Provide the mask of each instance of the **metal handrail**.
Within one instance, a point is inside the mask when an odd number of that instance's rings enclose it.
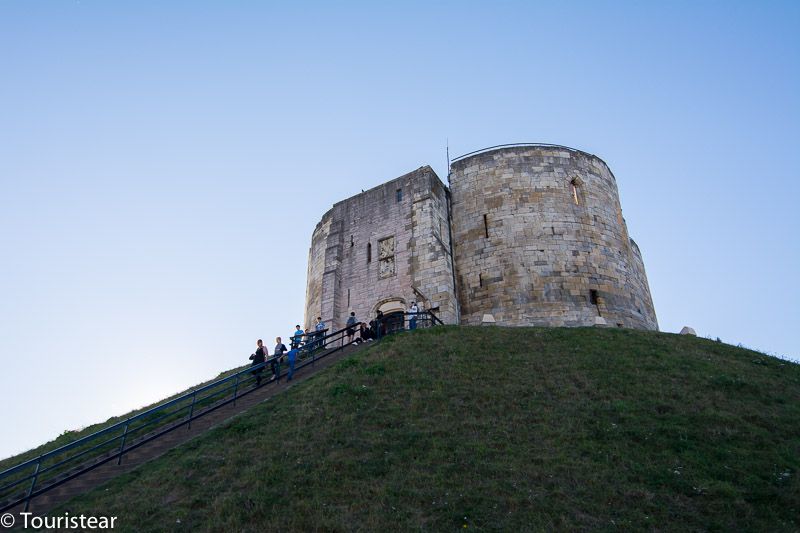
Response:
[[[0,512],[11,509],[24,502],[26,512],[32,499],[58,486],[114,459],[121,461],[123,455],[184,425],[191,427],[191,422],[253,392],[256,388],[244,388],[245,384],[256,379],[255,371],[268,368],[277,361],[276,381],[289,372],[281,372],[280,358],[273,355],[264,362],[247,367],[231,375],[190,391],[147,410],[50,451],[0,472],[0,483],[27,468],[33,468],[33,472],[0,486]],[[298,347],[297,363],[293,370],[298,370],[342,349],[351,343],[344,340],[351,328],[345,327],[334,332],[323,335],[316,333],[304,334],[305,343]],[[404,313],[401,323],[395,315],[389,315],[382,320],[376,321],[376,339],[407,329],[421,328],[444,324],[432,311],[422,311],[418,313]],[[166,423],[134,441],[127,441],[132,435],[174,416],[174,424]],[[45,467],[43,463],[84,445],[89,447]],[[72,471],[58,469],[99,450],[99,454],[75,466]],[[29,481],[30,485],[24,496],[9,490]],[[156,414],[156,418],[133,427],[134,423]],[[119,433],[94,445],[98,439],[114,432]],[[197,406],[208,400],[213,400],[209,406],[198,410]],[[120,448],[101,450],[121,440]],[[188,403],[170,412],[166,410],[184,401]],[[39,479],[50,473],[54,475],[44,481]],[[226,397],[233,388],[233,397]],[[188,409],[189,415],[179,414]],[[1,498],[9,498],[4,503]]]

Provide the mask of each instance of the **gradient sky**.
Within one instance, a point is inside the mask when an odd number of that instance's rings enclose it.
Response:
[[[293,3],[284,7],[263,2],[4,1],[0,2],[0,427],[0,456],[9,455],[83,426],[160,399],[246,361],[257,338],[287,337],[303,315],[307,253],[314,225],[333,203],[429,163],[444,180],[448,139],[451,156],[501,143],[532,142],[563,144],[599,155],[615,173],[629,230],[642,250],[661,330],[674,332],[689,324],[700,334],[794,358],[800,357],[798,209],[800,154],[800,2],[511,2]]]

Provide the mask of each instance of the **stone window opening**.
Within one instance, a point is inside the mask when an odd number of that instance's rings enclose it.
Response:
[[[488,219],[487,214],[484,214],[483,217],[484,226],[485,234],[485,238],[489,239],[488,223]]]
[[[367,262],[368,264],[371,263],[372,255],[372,250],[371,243],[367,243]]]
[[[572,200],[577,207],[585,203],[582,189],[583,181],[580,177],[576,176],[570,180],[569,185],[569,190]]]
[[[396,192],[396,202],[399,203],[401,202],[403,198],[403,194],[402,189],[397,189]]]
[[[482,288],[483,286],[483,282],[482,275],[483,274],[479,273],[479,287]]]
[[[598,291],[594,289],[590,289],[590,303],[593,305],[598,306],[599,304],[598,295]]]
[[[353,235],[351,235],[350,240],[350,246],[353,247],[354,245],[354,239]]]

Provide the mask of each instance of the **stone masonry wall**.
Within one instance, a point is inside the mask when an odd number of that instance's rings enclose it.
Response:
[[[594,325],[596,316],[602,316],[609,325],[654,330],[658,327],[640,252],[629,236],[621,210],[615,178],[605,163],[595,156],[565,147],[532,145],[491,150],[457,160],[451,166],[452,224],[461,324],[480,324],[484,313],[491,313],[499,325],[587,326]]]
[[[406,308],[415,300],[427,309],[439,307],[438,316],[447,323],[457,323],[458,319],[453,269],[450,252],[447,190],[430,167],[426,166],[336,204],[325,214],[313,233],[309,255],[305,318],[305,327],[312,327],[317,316],[321,316],[332,331],[344,327],[351,310],[360,321],[370,321],[380,304]]]

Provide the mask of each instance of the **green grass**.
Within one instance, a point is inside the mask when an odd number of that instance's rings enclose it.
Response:
[[[398,335],[353,356],[154,461],[66,505],[61,511],[119,517],[117,531],[276,531],[533,530],[797,531],[800,525],[800,366],[759,353],[693,337],[613,329],[467,328],[444,327]]]

